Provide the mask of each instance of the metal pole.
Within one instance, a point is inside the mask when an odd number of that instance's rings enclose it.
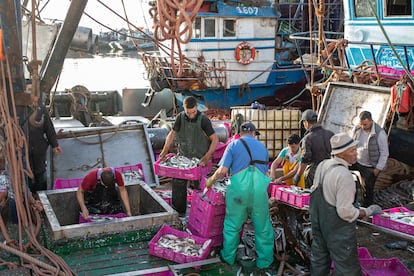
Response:
[[[86,0],[72,0],[68,11],[66,17],[57,37],[50,54],[47,60],[43,64],[40,74],[40,91],[46,93],[48,96],[60,73],[63,66],[64,60],[69,49],[70,45],[78,27],[81,17],[88,1]]]

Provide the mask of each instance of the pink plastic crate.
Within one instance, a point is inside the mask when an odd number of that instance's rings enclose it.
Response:
[[[168,225],[164,224],[161,228],[151,240],[149,243],[149,254],[156,256],[179,263],[185,263],[197,261],[201,260],[206,259],[210,252],[212,246],[211,241],[204,251],[200,256],[189,256],[157,245],[158,240],[165,234],[172,234],[180,238],[187,238],[191,237],[195,242],[198,245],[202,246],[205,242],[210,239],[200,237],[195,235],[192,235],[186,232],[180,231],[171,227]]]
[[[199,180],[206,175],[211,172],[212,167],[212,163],[210,160],[207,166],[198,166],[194,168],[188,169],[182,169],[171,167],[164,166],[160,165],[161,161],[162,160],[157,160],[154,164],[154,172],[156,175],[169,177],[181,179],[192,180]]]
[[[369,251],[366,247],[358,247],[358,258],[359,260],[364,259],[372,259],[372,257]],[[331,266],[331,270],[334,271],[334,263],[332,260]]]
[[[225,205],[215,205],[211,204],[208,199],[201,198],[202,193],[194,191],[189,216],[189,225],[193,225],[193,228],[197,228],[197,232],[204,237],[209,237],[221,234],[222,233],[225,213]]]
[[[212,217],[211,221],[207,221],[201,216],[202,214],[201,213],[191,212],[191,208],[189,217],[188,226],[190,230],[197,229],[197,232],[203,237],[210,237],[214,236],[219,235],[223,232],[225,214]]]
[[[141,163],[139,163],[134,165],[130,165],[124,166],[116,167],[114,168],[118,170],[122,173],[129,172],[137,172],[141,175],[142,175],[143,180],[145,183],[145,176],[143,171],[143,167]]]
[[[145,276],[174,276],[174,273],[170,271],[165,271],[161,272],[158,272],[146,274],[143,275]]]
[[[310,199],[310,195],[299,195],[293,192],[291,192],[283,190],[283,188],[289,188],[289,186],[287,185],[274,185],[272,188],[272,197],[276,198],[278,200],[300,208],[304,208],[305,206],[309,206]]]
[[[55,190],[59,189],[72,188],[77,188],[82,183],[83,179],[84,178],[77,178],[67,179],[57,178],[55,181],[53,188]]]
[[[223,238],[223,233],[220,234],[215,236],[207,237],[212,240],[212,246],[218,246],[222,244],[223,242],[224,236]],[[197,227],[190,225],[188,225],[188,230],[190,230],[192,234],[202,237],[204,236],[200,233],[199,232]]]
[[[128,217],[127,216],[125,213],[118,213],[116,214],[91,214],[91,216],[96,216],[102,218],[102,219],[107,218],[108,220],[112,219]],[[94,222],[94,219],[92,218],[89,219],[89,218],[85,220],[81,214],[79,216],[79,224],[83,223]]]
[[[361,259],[371,259],[372,257],[369,251],[366,247],[358,247],[358,258]]]
[[[225,143],[219,142],[217,145],[212,157],[213,161],[218,162],[222,157],[226,148],[227,148],[228,144],[231,143],[231,140],[229,140]]]
[[[224,194],[219,192],[215,192],[213,188],[211,188],[206,192],[205,196],[210,200],[211,204],[216,205],[221,205],[225,204],[225,198]],[[200,182],[200,187],[201,191],[203,191],[206,185],[206,179],[204,176]]]
[[[170,190],[154,190],[159,196],[171,206],[172,206],[172,191]],[[190,203],[191,203],[192,195],[193,191],[192,190],[188,188],[187,191],[187,202]]]
[[[392,258],[388,259],[361,259],[360,262],[362,273],[363,276],[413,276],[414,274],[410,271],[407,268],[398,258]]]
[[[57,178],[54,183],[53,188],[55,190],[59,189],[72,188],[77,188],[82,183],[83,179],[84,178],[71,178],[67,179]],[[143,177],[143,181],[145,181],[145,178],[142,165],[143,164],[139,163],[138,164],[126,166],[116,167],[114,168],[122,173],[124,173],[130,171],[135,171],[139,172],[142,176]]]
[[[397,221],[391,219],[385,216],[388,214],[400,212],[406,212],[410,213],[414,215],[414,212],[409,210],[409,209],[402,207],[397,207],[395,208],[388,209],[386,210],[382,210],[383,214],[378,214],[373,216],[372,221],[373,224],[385,227],[386,228],[412,235],[414,235],[414,226]]]

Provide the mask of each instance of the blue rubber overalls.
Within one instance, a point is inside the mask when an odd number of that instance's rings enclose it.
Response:
[[[254,164],[262,161],[252,160],[248,167],[235,174],[230,177],[231,183],[227,188],[226,195],[226,211],[223,234],[224,234],[223,248],[221,251],[221,255],[225,262],[230,264],[234,264],[236,256],[236,251],[240,241],[240,233],[243,224],[247,219],[249,214],[253,222],[255,235],[256,250],[258,257],[256,263],[257,267],[262,268],[266,268],[270,266],[274,260],[273,256],[274,250],[274,234],[272,225],[270,220],[267,189],[268,185],[271,179],[261,172]],[[251,154],[247,144],[243,143],[248,151],[251,159]]]

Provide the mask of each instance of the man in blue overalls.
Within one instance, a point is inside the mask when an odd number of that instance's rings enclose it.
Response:
[[[223,247],[221,251],[221,256],[224,261],[231,265],[235,262],[237,248],[240,241],[240,233],[243,224],[250,215],[253,222],[255,235],[256,250],[258,257],[256,263],[257,267],[261,269],[266,269],[273,263],[274,239],[274,233],[270,218],[269,212],[267,188],[271,178],[266,176],[268,169],[269,156],[266,147],[254,137],[260,134],[253,123],[247,122],[241,125],[240,130],[241,138],[230,143],[227,147],[216,171],[207,181],[206,188],[210,188],[216,180],[225,177],[228,173],[230,176],[231,184],[227,186],[226,197],[226,212],[223,232],[224,236]]]

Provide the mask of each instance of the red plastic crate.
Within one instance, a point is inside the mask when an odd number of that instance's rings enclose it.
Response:
[[[192,180],[199,180],[203,177],[204,177],[211,172],[212,168],[212,163],[210,160],[207,166],[199,166],[189,169],[183,169],[171,167],[164,166],[160,165],[161,161],[159,158],[154,164],[154,172],[156,175],[169,177],[181,179]]]
[[[304,208],[305,206],[309,206],[310,199],[310,195],[300,195],[293,192],[287,191],[283,189],[288,188],[291,186],[285,185],[274,185],[273,187],[272,196],[278,200],[300,208]]]
[[[360,262],[362,273],[363,276],[413,276],[414,274],[410,271],[407,268],[398,258],[392,258],[388,259],[361,259]]]
[[[414,226],[412,225],[393,220],[385,215],[400,212],[406,212],[411,214],[414,215],[414,212],[404,207],[395,207],[397,208],[386,209],[388,210],[383,210],[381,214],[374,215],[372,219],[372,223],[376,225],[382,226],[389,229],[412,235],[414,235]]]
[[[154,237],[150,240],[149,245],[149,254],[156,256],[179,263],[185,263],[197,261],[201,260],[206,259],[210,252],[212,245],[210,240],[210,244],[206,248],[203,253],[199,256],[189,256],[157,245],[158,240],[165,234],[172,234],[180,238],[190,238],[194,239],[195,243],[201,246],[210,239],[206,238],[204,238],[181,231],[173,228],[168,225],[164,224]]]

